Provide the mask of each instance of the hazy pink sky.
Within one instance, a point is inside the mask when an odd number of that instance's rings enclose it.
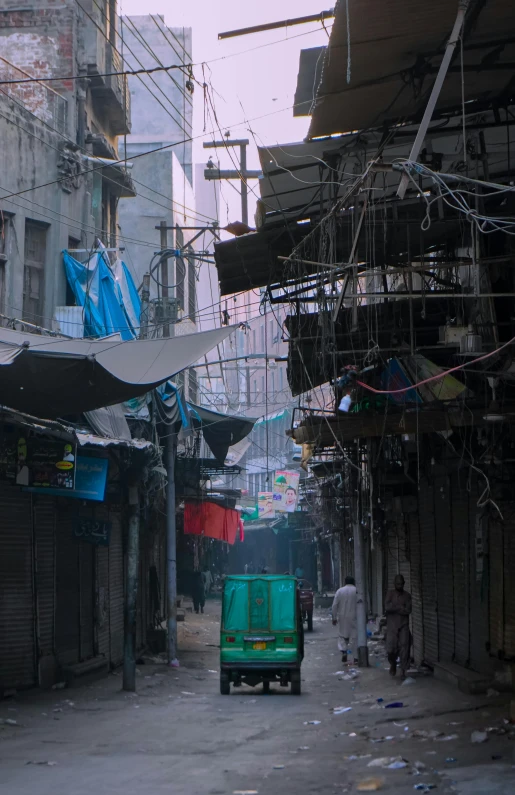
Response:
[[[122,0],[120,10],[124,14],[164,14],[166,24],[172,27],[189,26],[193,31],[193,62],[208,61],[225,56],[231,56],[210,65],[217,114],[222,130],[230,129],[232,136],[250,138],[248,161],[249,168],[257,168],[259,164],[250,126],[259,143],[274,144],[302,140],[308,129],[308,118],[294,119],[291,107],[294,100],[300,49],[326,44],[327,35],[320,25],[307,25],[219,41],[217,37],[218,32],[319,12],[332,5],[321,0],[262,0],[258,5],[245,0],[196,0],[175,5],[165,0]],[[202,135],[204,115],[202,91],[196,87],[194,135]],[[232,188],[225,184],[222,195],[228,203],[230,220],[239,218],[239,198]],[[206,153],[199,138],[194,145],[195,162],[207,162]],[[226,155],[222,155],[222,167],[233,167]],[[195,67],[195,77],[202,82],[202,69]],[[219,221],[226,223],[228,213],[224,208]],[[254,203],[249,196],[249,216],[253,215]],[[247,124],[243,120],[273,114]],[[250,184],[258,194],[257,181]]]

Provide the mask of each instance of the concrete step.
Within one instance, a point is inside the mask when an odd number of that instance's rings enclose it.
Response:
[[[434,678],[446,682],[457,687],[462,692],[468,694],[476,694],[485,693],[492,684],[492,676],[478,673],[454,663],[434,663]]]
[[[63,672],[65,680],[69,683],[79,678],[91,676],[99,676],[107,674],[109,669],[109,661],[103,656],[98,656],[76,664],[63,666]]]

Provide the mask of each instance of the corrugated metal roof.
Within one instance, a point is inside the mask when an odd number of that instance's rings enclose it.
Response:
[[[379,127],[387,121],[417,119],[423,112],[458,10],[458,0],[339,0],[324,62],[322,78],[309,132],[310,138],[341,132]],[[471,1],[466,20],[464,65],[465,73],[464,88],[466,101],[476,100],[481,103],[489,103],[495,98],[511,96],[514,92],[513,67],[515,60],[515,3],[511,0]],[[461,69],[458,46],[456,59],[451,65],[437,104],[436,115],[451,108],[460,108],[462,101]],[[347,43],[348,23],[350,33],[350,49]],[[345,78],[349,70],[350,82]]]

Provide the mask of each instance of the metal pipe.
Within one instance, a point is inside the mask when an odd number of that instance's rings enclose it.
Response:
[[[357,625],[357,653],[358,665],[361,667],[368,667],[367,625],[366,596],[366,578],[364,560],[364,551],[362,529],[359,519],[358,508],[358,498],[357,491],[359,484],[357,477],[351,476],[353,484],[352,494],[353,510],[354,567],[355,578],[357,593],[356,611]],[[356,658],[355,649],[353,653]]]
[[[136,692],[136,656],[135,652],[136,640],[136,627],[139,557],[139,491],[137,486],[131,485],[128,490],[129,514],[127,545],[126,580],[126,588],[124,612],[124,649],[123,672],[123,691]]]
[[[167,543],[167,640],[168,664],[177,665],[177,574],[176,551],[176,516],[175,493],[175,471],[176,439],[169,426],[169,434],[166,439],[165,465],[167,472],[166,501],[167,506],[166,515]]]
[[[470,0],[459,0],[457,14],[453,28],[447,44],[445,52],[427,105],[409,156],[409,161],[416,161],[418,157],[437,102],[457,43],[459,39],[464,23]],[[397,191],[397,195],[400,199],[404,198],[409,181],[408,175],[404,172]]]
[[[247,152],[246,148],[247,144],[241,144],[240,149],[240,166],[241,178],[240,182],[241,186],[241,198],[242,222],[248,226],[248,192],[246,178],[248,178],[247,165]]]
[[[255,33],[268,31],[312,22],[323,22],[324,20],[334,18],[335,14],[335,10],[332,9],[316,14],[273,22],[240,29],[223,32],[218,34],[219,40]]]

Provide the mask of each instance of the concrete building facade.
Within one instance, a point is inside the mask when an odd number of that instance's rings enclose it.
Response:
[[[130,106],[126,83],[122,76],[106,76],[114,71],[121,71],[115,5],[111,2],[51,0],[47,3],[33,2],[21,7],[13,2],[4,2],[0,22],[0,76],[5,81],[29,81],[36,76],[52,78],[52,82],[11,82],[0,90],[0,117],[2,188],[2,226],[0,260],[0,313],[40,326],[51,327],[56,306],[74,302],[68,294],[61,253],[65,249],[83,248],[87,251],[99,240],[105,245],[117,245],[117,206],[120,196],[134,196],[133,184],[125,169],[115,164],[118,136],[130,131]]]

